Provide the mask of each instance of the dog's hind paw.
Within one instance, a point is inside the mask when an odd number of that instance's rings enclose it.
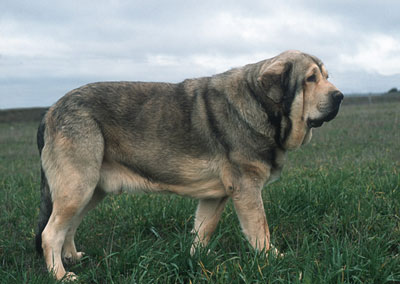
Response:
[[[77,259],[75,260],[79,260],[85,256],[85,252],[77,252]]]
[[[74,253],[65,253],[63,257],[66,262],[69,263],[74,263],[82,259],[82,257],[86,254],[83,252],[78,252]]]
[[[64,283],[67,282],[71,282],[76,281],[78,280],[78,276],[75,273],[71,272],[67,272],[61,281]]]

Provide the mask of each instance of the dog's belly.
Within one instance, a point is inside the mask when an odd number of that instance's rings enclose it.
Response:
[[[184,182],[177,184],[169,184],[158,182],[154,182],[138,174],[118,163],[114,162],[104,162],[100,171],[100,179],[98,185],[101,189],[107,193],[119,194],[124,192],[129,193],[174,193],[179,195],[188,196],[201,199],[204,198],[219,198],[227,195],[222,182],[218,176],[209,172],[207,174],[198,169],[194,169],[192,173],[197,172],[197,176],[190,174],[186,175]]]
[[[214,180],[200,181],[185,185],[161,185],[161,190],[158,192],[169,192],[174,193],[180,195],[189,196],[195,198],[203,199],[214,198],[220,198],[226,196],[226,192],[223,185],[221,181],[217,179],[212,179]]]

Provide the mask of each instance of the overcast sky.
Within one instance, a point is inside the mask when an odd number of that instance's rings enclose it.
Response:
[[[75,0],[64,1],[30,0],[0,0],[0,108],[12,108],[50,105],[69,90],[90,82],[116,80],[178,82],[184,79],[215,74],[232,68],[259,61],[274,56],[287,49],[297,49],[315,55],[324,61],[333,83],[345,93],[374,92],[386,91],[393,87],[400,88],[400,1],[339,0],[331,1],[312,0],[284,1],[251,0],[235,1],[201,0],[196,1],[160,0],[99,0],[95,1]]]

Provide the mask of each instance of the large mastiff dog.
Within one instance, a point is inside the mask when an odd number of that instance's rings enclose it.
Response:
[[[318,127],[336,116],[343,97],[342,93],[328,81],[328,74],[322,62],[313,56],[296,51],[287,51],[273,58],[232,70],[210,77],[186,80],[179,84],[130,82],[107,82],[90,84],[69,92],[50,108],[41,123],[38,132],[38,145],[41,156],[42,177],[39,222],[36,240],[39,252],[43,251],[47,267],[58,279],[75,277],[73,273],[66,273],[61,259],[76,261],[82,257],[83,252],[77,252],[74,241],[75,232],[87,212],[97,204],[109,193],[129,192],[174,193],[199,199],[194,226],[195,237],[192,252],[199,245],[205,246],[216,227],[227,200],[231,197],[244,233],[254,248],[266,251],[270,249],[270,235],[264,209],[261,191],[266,183],[278,178],[284,164],[286,151],[298,148],[310,140],[312,128]]]

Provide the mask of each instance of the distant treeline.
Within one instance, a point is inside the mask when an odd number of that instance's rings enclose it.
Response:
[[[345,99],[343,101],[343,105],[356,104],[371,104],[375,103],[396,102],[400,102],[400,91],[395,91],[397,92],[390,92],[379,95],[376,94],[355,96],[356,95],[345,95]]]
[[[0,110],[0,123],[19,122],[28,122],[32,121],[35,122],[35,121],[39,122],[45,113],[48,109],[49,108],[22,108],[20,109],[14,109]]]
[[[39,122],[42,117],[49,108],[22,108],[20,109],[16,109],[0,110],[0,123],[19,122],[27,122],[34,121]],[[349,95],[345,96],[343,103],[343,105],[358,104],[370,104],[390,102],[400,102],[400,92],[396,91],[397,92],[389,92],[382,95],[378,95],[374,94],[370,95],[355,96]]]

